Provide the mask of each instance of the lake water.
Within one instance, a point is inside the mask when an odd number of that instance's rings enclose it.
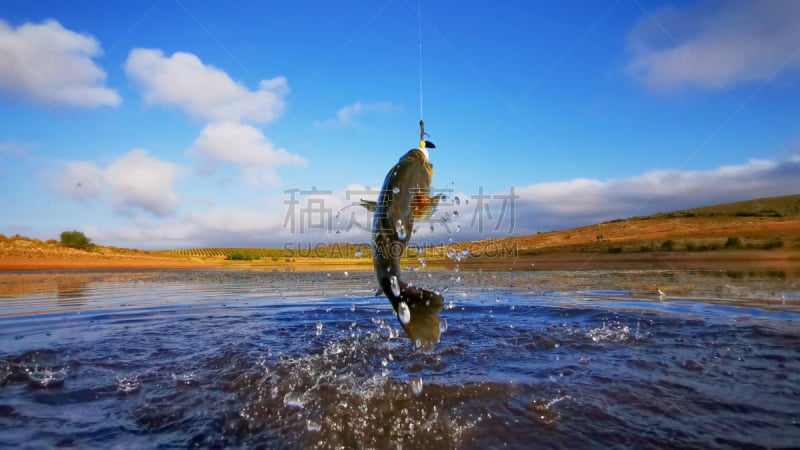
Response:
[[[445,292],[441,341],[430,353],[417,350],[403,332],[385,297],[374,297],[375,280],[370,272],[281,273],[244,271],[49,272],[32,275],[6,274],[0,284],[0,447],[61,448],[517,448],[735,448],[800,446],[800,278],[795,271],[685,271],[481,272],[446,270],[408,272],[407,279]]]

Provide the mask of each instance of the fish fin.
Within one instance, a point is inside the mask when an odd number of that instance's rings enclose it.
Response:
[[[377,209],[377,201],[374,201],[361,199],[360,203],[360,207],[361,206],[365,208],[369,211],[374,213]]]
[[[414,216],[415,220],[428,220],[434,214],[443,195],[444,194],[438,194],[432,197],[416,197],[414,200]]]

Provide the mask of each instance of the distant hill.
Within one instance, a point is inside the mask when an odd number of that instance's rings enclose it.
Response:
[[[800,194],[794,195],[756,199],[696,208],[679,211],[655,214],[644,218],[700,217],[717,217],[721,216],[736,217],[796,217],[800,216]]]
[[[601,252],[612,253],[641,253],[657,251],[680,251],[697,252],[730,249],[800,249],[800,195],[784,196],[751,200],[614,220],[573,229],[540,233],[531,235],[458,244],[454,247],[468,250],[473,254],[489,254],[494,251],[503,254],[533,255],[547,253]]]

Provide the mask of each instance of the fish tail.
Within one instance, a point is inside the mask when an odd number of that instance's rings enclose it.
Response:
[[[384,293],[391,302],[394,310],[404,329],[419,348],[431,349],[432,345],[439,342],[441,331],[439,313],[442,309],[444,304],[443,296],[439,292],[418,287],[407,283],[394,274],[382,278],[380,283]]]

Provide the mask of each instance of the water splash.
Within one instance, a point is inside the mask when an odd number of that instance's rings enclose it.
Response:
[[[67,368],[54,369],[50,368],[44,368],[34,367],[36,368],[26,370],[31,386],[41,388],[58,387],[63,385],[67,375]]]
[[[138,391],[140,388],[140,383],[137,377],[121,377],[117,379],[117,391],[124,395],[129,394]]]

